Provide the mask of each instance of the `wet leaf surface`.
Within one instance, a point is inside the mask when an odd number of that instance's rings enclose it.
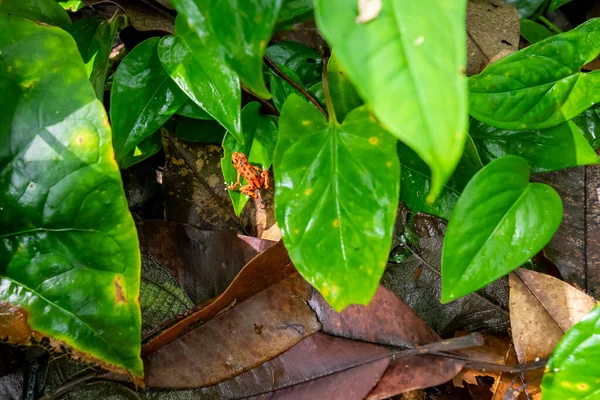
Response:
[[[54,0],[5,0],[0,3],[0,16],[9,16],[25,18],[60,27],[66,30],[71,25],[71,21],[66,11]]]
[[[51,337],[53,348],[68,347],[75,356],[100,364],[113,371],[128,372],[139,379],[144,375],[139,355],[141,319],[138,300],[140,268],[139,246],[132,217],[128,210],[119,171],[115,162],[106,112],[96,96],[86,74],[82,59],[71,36],[63,30],[16,17],[0,16],[0,50],[3,54],[0,64],[0,107],[4,110],[0,116],[0,136],[3,143],[9,143],[0,157],[3,173],[0,179],[0,244],[0,305],[14,308],[2,318],[2,338],[20,335],[13,343],[27,344],[31,338]]]
[[[391,242],[392,230],[399,197],[399,167],[395,146],[396,140],[374,120],[366,107],[357,108],[347,116],[343,124],[329,123],[313,105],[297,95],[291,95],[286,102],[279,123],[279,136],[274,163],[278,222],[283,234],[283,239],[298,270],[338,311],[353,303],[366,305],[374,294],[384,268]],[[369,210],[379,210],[374,214]]]
[[[252,368],[280,354],[313,333],[319,330],[320,326],[314,313],[306,303],[312,292],[310,285],[296,274],[259,293],[226,312],[186,334],[179,339],[150,354],[145,356],[146,383],[152,387],[189,388],[212,385],[228,379]]]

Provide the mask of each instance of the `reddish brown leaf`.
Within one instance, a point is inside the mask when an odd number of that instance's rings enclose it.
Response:
[[[372,400],[385,399],[400,393],[413,390],[439,385],[452,379],[463,367],[464,361],[460,360],[429,355],[422,355],[403,358],[393,361],[386,371],[377,385],[369,394],[367,399]]]
[[[190,299],[197,305],[202,303],[223,293],[244,266],[255,256],[275,244],[274,242],[247,236],[239,235],[232,231],[203,231],[192,226],[159,220],[141,222],[137,227],[142,253],[150,255],[171,271]]]
[[[224,381],[251,369],[280,354],[321,328],[315,315],[306,302],[312,294],[311,286],[297,274],[294,275],[263,291],[205,324],[191,331],[179,339],[146,356],[145,363],[146,383],[152,387],[175,388],[193,388],[212,385]]]
[[[265,289],[279,282],[295,273],[295,268],[291,263],[286,249],[281,240],[253,259],[244,267],[226,290],[216,299],[206,307],[196,310],[168,328],[159,335],[153,338],[142,347],[142,354],[148,354],[169,343],[176,339],[192,326],[197,323],[209,320],[227,308],[253,296]]]
[[[403,347],[410,347],[434,342],[442,339],[402,301],[388,289],[380,286],[375,295],[368,306],[358,305],[351,305],[338,314],[333,310],[316,290],[309,303],[316,312],[323,327],[322,331],[332,335],[388,345]]]

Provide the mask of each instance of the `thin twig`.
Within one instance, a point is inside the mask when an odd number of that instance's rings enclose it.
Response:
[[[310,102],[314,104],[321,113],[328,119],[328,113],[311,94],[299,85],[289,77],[269,58],[265,55],[264,60],[265,62],[270,69],[280,77],[305,96]]]
[[[68,381],[58,388],[53,392],[40,398],[40,400],[55,400],[59,398],[76,387],[82,384],[90,381],[97,378],[100,374],[96,371],[78,377]]]
[[[255,94],[251,91],[244,85],[242,83],[242,89],[247,93],[254,98],[269,110],[271,114],[278,116],[281,114],[279,112],[272,103],[266,100]]]

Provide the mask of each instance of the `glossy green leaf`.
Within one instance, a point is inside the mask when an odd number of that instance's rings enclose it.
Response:
[[[0,149],[0,253],[0,303],[9,303],[28,312],[27,323],[32,330],[74,349],[77,355],[113,370],[130,373],[141,378],[143,374],[140,356],[140,313],[139,304],[140,254],[136,231],[124,194],[119,170],[114,160],[110,128],[102,103],[96,98],[74,40],[65,31],[16,17],[0,16],[0,109],[0,141],[4,144]],[[1,317],[10,319],[10,313]]]
[[[276,118],[271,115],[264,115],[260,114],[260,103],[256,102],[251,102],[245,106],[242,112],[242,123],[244,135],[244,144],[241,144],[233,138],[230,132],[226,134],[223,141],[224,156],[221,161],[221,167],[225,181],[228,185],[236,182],[237,176],[237,172],[232,163],[232,152],[240,152],[246,155],[251,164],[256,165],[265,169],[269,169],[272,163],[278,134]],[[236,190],[228,190],[234,209],[236,216],[240,215],[249,198]],[[246,185],[247,181],[241,177],[241,185]],[[274,190],[271,182],[271,188],[266,190]]]
[[[600,105],[595,106],[590,108],[571,120],[574,123],[581,129],[585,137],[595,151],[600,147]]]
[[[71,24],[71,20],[67,12],[54,0],[4,0],[0,2],[0,16],[7,16],[20,17],[48,24],[58,26],[64,29],[68,29]]]
[[[427,200],[432,201],[439,195],[461,157],[467,132],[467,83],[464,74],[466,55],[465,0],[414,1],[396,0],[384,0],[378,17],[367,23],[356,23],[358,1],[354,0],[315,0],[315,15],[318,27],[335,52],[344,70],[366,103],[370,105],[377,117],[389,131],[415,151],[431,167],[433,180]]]
[[[530,44],[534,44],[547,38],[553,36],[552,32],[544,26],[534,21],[527,19],[520,19],[520,33]]]
[[[336,118],[341,122],[343,121],[347,114],[355,108],[362,106],[363,102],[356,90],[350,81],[346,76],[334,53],[333,53],[328,62],[327,70],[329,91],[335,111]]]
[[[226,131],[216,120],[204,120],[187,118],[183,117],[183,118],[178,119],[175,134],[180,138],[192,142],[213,143],[217,143],[221,144],[225,135]]]
[[[571,2],[573,0],[551,0],[550,3],[548,10],[548,12],[552,12],[556,10],[560,7],[566,4]]]
[[[265,85],[263,78],[263,58],[267,45],[271,38],[283,0],[225,0],[221,1],[207,0],[172,0],[173,4],[186,23],[203,43],[218,53],[240,77],[247,87],[256,94],[266,99],[271,97]]]
[[[282,30],[290,28],[292,25],[312,20],[314,18],[313,13],[313,0],[283,0],[279,16],[276,30]]]
[[[553,400],[571,399],[586,400],[595,400],[600,398],[600,365],[598,361],[600,357],[600,306],[597,306],[567,332],[555,349],[548,362],[542,383],[542,393],[544,399]]]
[[[303,96],[303,94],[282,78],[273,72],[271,72],[270,81],[270,87],[272,95],[272,99],[273,103],[278,110],[282,111],[286,99],[293,93]],[[280,70],[287,76],[301,87],[304,88],[304,85],[298,75],[292,70],[284,66],[279,66]]]
[[[127,168],[148,158],[160,151],[163,147],[162,139],[160,129],[153,134],[148,137],[138,144],[129,153],[125,155],[120,164],[121,169]]]
[[[444,240],[442,258],[442,302],[448,302],[478,290],[520,266],[542,249],[550,240],[558,228],[562,217],[562,202],[555,190],[547,185],[539,183],[529,183],[530,172],[526,160],[516,156],[505,156],[489,164],[476,174],[463,191],[451,215]]]
[[[487,163],[507,155],[517,155],[526,160],[533,172],[542,172],[558,170],[571,167],[598,163],[599,158],[584,136],[582,131],[571,120],[554,127],[540,130],[522,131],[505,130],[493,127],[475,120],[471,123],[470,134],[478,149],[483,161]]]
[[[159,59],[157,51],[159,44],[159,38],[149,38],[137,46],[124,58],[115,72],[112,85],[110,115],[113,128],[113,137],[116,161],[123,167],[123,160],[134,148],[160,128],[184,103],[187,98],[163,68]]]
[[[490,125],[506,129],[541,129],[555,126],[576,116],[600,100],[600,70],[587,73],[580,72],[581,67],[595,58],[600,51],[600,17],[591,20],[568,32],[551,37],[510,55],[490,65],[481,73],[469,78],[470,96],[470,113],[478,120]]]
[[[276,216],[287,249],[294,264],[303,277],[319,290],[334,309],[340,311],[350,304],[367,304],[374,294],[384,270],[390,248],[399,195],[400,169],[396,152],[396,139],[378,125],[366,107],[357,108],[349,114],[342,125],[327,122],[322,114],[312,105],[298,95],[291,95],[285,104],[279,123],[279,139],[274,159]]]
[[[118,27],[118,19],[116,15],[109,21],[96,18],[86,18],[78,20],[69,27],[69,31],[75,40],[86,67],[86,71],[98,98],[103,101],[105,82],[109,63],[109,59],[112,47]]]
[[[204,120],[214,120],[214,118],[192,100],[188,99],[179,109],[176,114],[189,118]]]
[[[323,59],[315,50],[301,43],[288,41],[274,44],[268,47],[265,54],[280,67],[285,67],[297,74],[303,84],[310,85],[317,81],[320,81],[323,68]]]
[[[402,143],[398,143],[398,152],[401,165],[401,183],[400,200],[414,212],[424,212],[448,220],[455,205],[462,191],[470,180],[483,166],[478,153],[472,140],[468,137],[463,155],[454,173],[435,202],[429,203],[425,201],[425,196],[431,184],[431,177],[429,169],[416,153]]]
[[[547,0],[505,0],[505,3],[514,5],[517,9],[520,18],[526,18],[530,16],[536,12]]]
[[[78,11],[84,7],[85,7],[85,4],[80,0],[67,0],[65,1],[58,1],[58,5],[59,3],[65,10],[69,10],[73,12],[74,12]]]
[[[237,140],[243,142],[243,136],[241,130],[241,90],[239,80],[236,74],[221,61],[194,36],[181,18],[177,18],[176,25],[177,36],[167,36],[161,39],[159,46],[159,56],[164,68],[184,92],[196,103],[234,135]]]

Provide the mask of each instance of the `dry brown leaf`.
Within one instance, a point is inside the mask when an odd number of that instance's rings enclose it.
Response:
[[[514,6],[505,5],[502,0],[469,0],[467,10],[468,57],[467,68],[467,74],[471,75],[479,73],[490,63],[518,50],[520,30],[519,16]]]
[[[510,274],[510,316],[512,336],[518,361],[522,364],[532,362],[549,357],[553,350],[565,333],[569,329],[589,312],[595,305],[594,299],[570,285],[554,277],[521,268]],[[542,372],[534,372],[525,374],[525,380],[528,384],[528,394],[534,399],[541,399],[541,392],[539,388]]]
[[[194,329],[175,341],[144,357],[145,380],[148,386],[164,388],[195,388],[217,384],[251,369],[277,356],[320,329],[316,316],[310,307],[306,304],[312,293],[312,287],[296,273],[290,277],[256,295],[199,327]]]
[[[473,360],[505,365],[506,355],[511,345],[508,338],[500,337],[489,335],[484,335],[485,346],[462,350],[461,354],[468,357]],[[464,387],[463,381],[469,384],[477,385],[477,377],[489,376],[498,383],[501,373],[496,371],[482,371],[470,369],[463,369],[453,380],[455,386]],[[457,332],[457,337],[466,334],[465,332]]]

